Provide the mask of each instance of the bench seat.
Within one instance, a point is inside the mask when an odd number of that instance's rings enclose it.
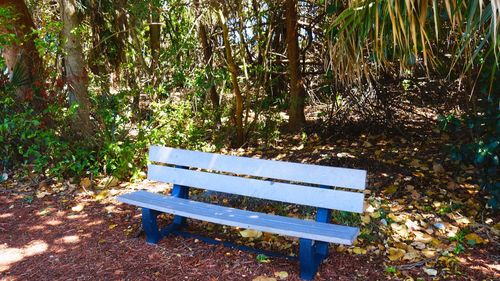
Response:
[[[351,245],[356,238],[359,230],[353,227],[317,222],[313,221],[249,211],[195,201],[187,199],[172,197],[144,191],[137,191],[132,193],[122,195],[117,198],[121,202],[166,213],[205,221],[220,224],[263,231],[288,236],[311,239],[314,240],[342,244]]]

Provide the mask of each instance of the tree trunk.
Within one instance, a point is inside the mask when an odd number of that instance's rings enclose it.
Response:
[[[229,39],[229,32],[228,27],[225,20],[228,14],[227,8],[224,3],[222,6],[223,10],[219,10],[218,16],[221,23],[222,28],[223,32],[223,38],[225,49],[227,63],[229,71],[231,75],[231,79],[234,93],[235,97],[235,114],[234,114],[236,129],[237,133],[236,146],[241,146],[244,142],[243,113],[243,99],[238,83],[238,69],[235,63],[233,58],[232,51]]]
[[[288,68],[290,77],[290,93],[289,116],[289,127],[290,131],[297,131],[303,128],[306,122],[304,113],[305,95],[305,90],[303,84],[300,68],[299,57],[298,33],[297,14],[297,0],[286,0],[286,13],[287,43]]]
[[[6,28],[7,25],[2,23],[0,26],[0,34],[15,34],[17,41],[3,46],[3,55],[7,67],[12,78],[15,71],[16,80],[15,83],[17,87],[16,95],[20,101],[30,100],[34,108],[39,111],[46,107],[46,103],[44,99],[33,94],[40,91],[33,91],[33,84],[35,81],[42,82],[44,74],[43,61],[36,50],[31,30],[36,29],[30,13],[24,1],[8,0],[0,0],[0,7],[5,8],[10,8],[16,20],[12,24],[13,28]]]
[[[209,43],[207,34],[206,27],[203,23],[199,23],[199,34],[202,47],[203,48],[204,62],[209,69],[208,74],[208,79],[211,84],[209,91],[209,95],[215,112],[215,121],[218,128],[221,124],[220,113],[220,109],[219,96],[217,92],[217,89],[215,85],[213,80],[212,69],[212,56],[213,54],[212,47]]]
[[[160,20],[160,11],[153,5],[151,5],[151,22],[149,26],[150,32],[150,37],[149,35],[150,42],[150,46],[152,59],[151,64],[151,68],[154,72],[158,63],[160,52],[160,45],[161,25],[159,24]]]
[[[267,36],[269,36],[270,46],[269,53],[284,54],[286,50],[286,27],[283,20],[284,16],[284,12],[281,5],[279,6],[274,4],[270,6],[269,23],[267,32]],[[281,97],[287,86],[286,75],[280,73],[276,73],[275,71],[280,72],[287,67],[283,61],[281,55],[276,55],[274,59],[270,58],[269,69],[266,74],[266,87],[269,91],[269,96],[274,103],[277,98]]]
[[[76,0],[61,0],[61,16],[63,24],[63,34],[65,57],[65,70],[66,80],[69,90],[69,100],[71,105],[78,104],[77,113],[74,126],[77,130],[85,136],[90,136],[93,130],[90,118],[90,101],[88,95],[88,75],[84,67],[83,53],[80,39],[82,38],[75,32],[80,23],[76,8]]]

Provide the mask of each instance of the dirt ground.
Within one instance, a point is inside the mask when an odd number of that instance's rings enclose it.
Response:
[[[102,201],[78,199],[86,206],[80,211],[71,210],[76,202],[57,196],[45,196],[42,201],[36,199],[28,203],[24,197],[8,191],[1,191],[0,197],[0,280],[253,280],[259,277],[274,277],[276,273],[284,271],[288,274],[287,280],[299,280],[298,273],[299,266],[297,261],[284,258],[273,258],[267,263],[258,262],[255,254],[213,245],[191,239],[186,239],[179,237],[167,237],[157,245],[147,245],[142,235],[135,237],[140,224],[140,213],[136,208],[117,203],[113,199]],[[321,268],[316,280],[413,280],[408,278],[430,279],[417,268],[393,274],[386,272],[386,265],[382,256],[340,253],[333,250]],[[452,280],[492,280],[500,276],[499,257],[498,247],[481,247],[468,252],[461,257],[463,261],[459,267],[460,274],[448,275],[439,279]]]
[[[84,210],[77,213],[67,209],[69,205],[56,198],[45,200],[37,200],[30,204],[23,202],[21,197],[1,193],[0,272],[2,280],[251,280],[258,276],[274,276],[274,272],[285,271],[289,274],[288,280],[298,280],[298,262],[282,258],[276,258],[267,263],[261,263],[256,260],[256,255],[219,246],[209,245],[203,242],[177,237],[169,237],[163,240],[157,245],[147,245],[142,236],[137,238],[126,234],[135,232],[140,224],[139,211],[132,207],[110,203],[102,204],[95,202],[88,202]],[[321,268],[320,277],[316,280],[364,280],[369,277],[375,279],[384,279],[384,268],[380,260],[345,254],[333,254]]]

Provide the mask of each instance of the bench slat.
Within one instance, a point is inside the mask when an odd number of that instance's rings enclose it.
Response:
[[[366,171],[363,170],[294,163],[279,161],[234,156],[179,149],[157,146],[151,146],[149,152],[149,160],[153,162],[158,162],[175,165],[193,167],[237,174],[307,183],[363,190],[366,183]]]
[[[328,242],[351,245],[359,232],[358,228],[299,219],[266,214],[237,209],[168,196],[142,191],[138,191],[117,197],[118,201],[163,212],[205,221],[237,227],[246,228],[279,234],[288,236],[304,238]]]
[[[158,181],[227,193],[278,201],[331,209],[361,213],[363,212],[363,207],[364,193],[352,192],[292,184],[252,179],[226,175],[156,165],[148,165],[148,179]]]

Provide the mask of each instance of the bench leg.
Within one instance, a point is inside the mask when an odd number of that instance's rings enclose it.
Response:
[[[162,237],[162,236],[159,230],[157,222],[157,217],[160,213],[157,211],[145,208],[142,208],[142,226],[144,231],[146,235],[146,241],[149,243],[156,244]]]
[[[175,184],[174,184],[172,189],[171,196],[181,198],[188,199],[189,197],[189,189],[191,189],[187,186],[183,186]],[[186,218],[181,216],[175,215],[173,221],[173,228],[178,228],[182,227],[186,225]],[[176,168],[187,169],[187,167],[180,166],[176,166]]]
[[[300,241],[299,257],[300,265],[300,275],[301,279],[308,280],[314,279],[320,264],[327,257],[328,253],[328,249],[329,243],[320,241],[316,241],[309,239],[301,238]]]
[[[312,280],[316,274],[318,265],[316,261],[315,248],[313,244],[313,240],[301,238],[300,241],[299,257],[300,263],[300,275],[301,279],[308,280]]]
[[[329,243],[327,242],[320,241],[316,241],[315,244],[316,255],[319,260],[320,264],[328,255],[328,251]]]

